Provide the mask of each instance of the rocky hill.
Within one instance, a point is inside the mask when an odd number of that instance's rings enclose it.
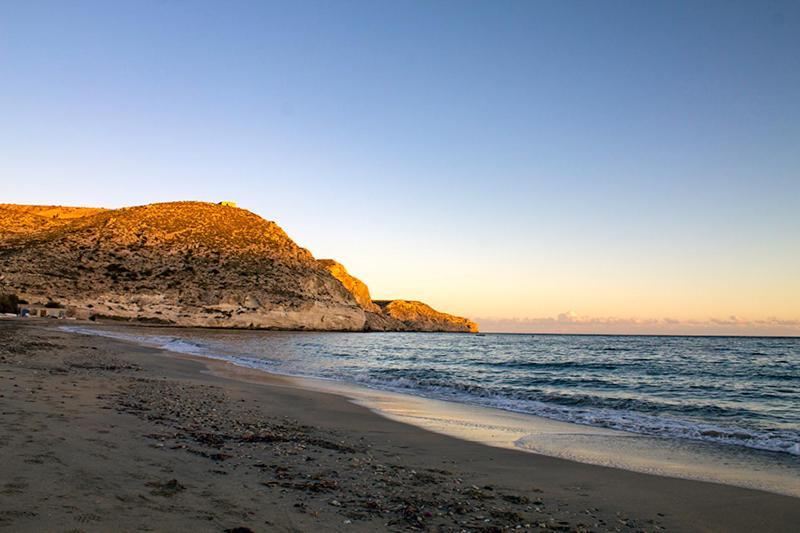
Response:
[[[384,309],[371,303],[367,287],[358,280],[348,283],[344,267],[334,262],[318,262],[307,250],[296,245],[277,224],[239,208],[199,202],[175,202],[112,210],[0,204],[0,293],[15,294],[32,304],[59,303],[79,317],[132,320],[187,326],[360,331],[366,329],[411,329],[406,327],[369,328],[368,315],[384,315]]]

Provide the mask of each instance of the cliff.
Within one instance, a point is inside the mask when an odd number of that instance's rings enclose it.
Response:
[[[111,210],[49,206],[23,206],[0,204],[0,293],[15,294],[31,303],[59,302],[77,316],[143,321],[185,326],[359,331],[370,328],[368,315],[386,315],[386,329],[410,329],[370,301],[369,289],[334,261],[317,261],[308,251],[294,243],[278,225],[239,208],[199,202],[174,202]]]
[[[351,275],[349,273],[344,266],[332,259],[320,259],[319,263],[331,273],[354,297],[360,306],[367,311],[380,313],[382,309],[372,302],[369,290],[365,283]]]
[[[372,301],[368,288],[366,284],[349,273],[344,266],[334,260],[324,259],[318,261],[351,292],[358,303],[367,312],[365,330],[370,331],[411,331],[478,332],[478,325],[466,319],[440,312],[421,302],[401,300],[383,301]]]

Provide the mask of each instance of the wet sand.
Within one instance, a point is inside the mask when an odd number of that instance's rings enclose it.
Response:
[[[454,438],[382,417],[344,397],[301,388],[298,381],[268,376],[220,362],[195,360],[110,339],[65,333],[35,321],[0,320],[0,531],[223,531],[244,528],[254,531],[370,531],[393,530],[472,531],[533,530],[592,531],[795,531],[800,519],[800,499],[724,485],[654,476],[484,445]]]

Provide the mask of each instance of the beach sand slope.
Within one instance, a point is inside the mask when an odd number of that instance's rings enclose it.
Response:
[[[650,476],[465,442],[386,419],[341,397],[300,389],[290,380],[234,369],[224,363],[207,363],[105,338],[80,336],[55,329],[42,322],[0,321],[0,531],[238,531],[378,531],[387,530],[478,531],[529,530],[594,531],[790,531],[800,522],[800,499],[720,485]]]

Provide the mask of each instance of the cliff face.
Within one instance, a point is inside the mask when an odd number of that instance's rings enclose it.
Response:
[[[173,202],[112,210],[68,207],[0,205],[0,293],[16,294],[32,304],[54,301],[70,308],[80,316],[136,320],[188,326],[362,331],[476,331],[476,326],[468,320],[440,313],[419,302],[396,301],[373,304],[367,286],[334,260],[315,260],[307,250],[294,243],[278,225],[240,208],[197,202]]]
[[[329,271],[354,297],[360,306],[366,311],[377,313],[381,312],[380,308],[372,302],[369,290],[366,284],[357,278],[349,274],[344,266],[332,259],[319,259],[319,263]]]
[[[94,315],[155,321],[190,326],[339,330],[363,330],[366,315],[350,293],[304,249],[296,245],[276,224],[241,209],[196,202],[178,202],[112,210],[87,210],[84,217],[75,209],[2,206],[0,220],[0,292],[14,292],[30,302],[56,301]]]
[[[351,292],[361,307],[367,312],[365,329],[369,331],[415,331],[478,332],[478,325],[464,318],[439,312],[420,302],[403,300],[377,301],[372,300],[367,285],[347,272],[344,266],[333,260],[324,259],[318,261],[324,266],[338,279],[347,290]]]

